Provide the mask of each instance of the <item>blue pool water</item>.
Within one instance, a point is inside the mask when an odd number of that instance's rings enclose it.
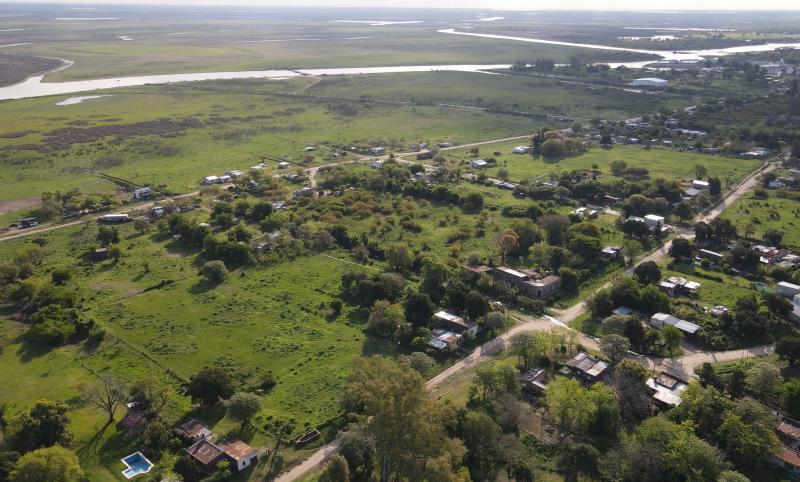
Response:
[[[122,471],[124,476],[129,479],[141,474],[149,472],[153,465],[141,452],[137,452],[122,459],[122,463],[129,467]]]

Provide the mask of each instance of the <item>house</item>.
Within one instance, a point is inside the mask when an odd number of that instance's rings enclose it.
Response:
[[[371,169],[379,169],[383,167],[384,161],[379,159],[373,159],[370,164]]]
[[[277,167],[280,169],[286,169],[290,167],[290,163],[286,161],[282,161],[278,163]]]
[[[195,419],[190,419],[190,420],[180,425],[176,430],[178,434],[188,439],[193,440],[208,439],[213,438],[214,434],[205,424]]]
[[[212,176],[214,175],[210,176],[207,176],[202,179],[201,183],[205,185],[216,184],[220,182],[218,176]]]
[[[652,397],[657,406],[663,409],[668,409],[680,405],[682,392],[687,388],[688,384],[671,375],[662,372],[658,377],[651,377],[646,382],[647,386],[652,390]]]
[[[493,268],[483,265],[464,265],[462,268],[478,276],[485,273],[489,273],[493,271]]]
[[[788,298],[793,298],[800,293],[800,286],[786,282],[782,281],[777,283],[776,288],[776,292],[781,295]]]
[[[253,170],[255,170],[256,171],[265,169],[266,167],[263,163],[259,163],[259,164],[252,166],[248,169]]]
[[[315,147],[311,146],[307,146],[302,150],[305,152],[313,152],[315,149]]]
[[[696,282],[690,281],[684,278],[672,276],[666,280],[662,280],[659,284],[659,290],[660,290],[669,296],[681,295],[689,295],[691,296],[696,295],[702,284]]]
[[[719,253],[706,249],[700,249],[698,253],[698,257],[702,259],[707,259],[714,263],[720,263],[723,259],[723,254]]]
[[[771,189],[778,189],[785,188],[786,184],[783,182],[779,180],[773,180],[768,183],[768,188]]]
[[[488,163],[484,160],[483,160],[477,159],[479,160],[474,160],[470,161],[470,167],[473,169],[482,169],[488,167]]]
[[[233,179],[237,179],[240,178],[245,174],[240,170],[232,170],[225,173],[229,176]]]
[[[721,316],[729,311],[725,306],[719,305],[715,305],[709,312],[712,316],[716,317],[720,317]]]
[[[657,78],[651,78],[640,78],[632,80],[632,85],[641,87],[660,88],[664,88],[668,86],[668,80]]]
[[[605,246],[601,252],[602,256],[607,259],[612,260],[620,259],[623,255],[624,251],[624,248],[617,246]]]
[[[519,291],[530,296],[541,298],[547,297],[559,291],[560,287],[560,277],[550,275],[540,279],[532,279],[531,275],[539,276],[534,272],[527,273],[509,268],[505,267],[496,267],[491,270],[491,274],[496,278],[513,286]]]
[[[152,193],[151,188],[147,187],[142,187],[144,188],[135,189],[133,192],[133,198],[138,200],[142,200],[147,199],[151,196]]]
[[[232,177],[228,175],[224,175],[219,177],[219,183],[221,183],[223,184],[231,182],[232,178]]]
[[[661,229],[661,231],[665,231],[667,229],[665,226],[665,219],[664,217],[652,214],[649,214],[644,217],[644,221],[652,231],[656,231],[657,229]]]
[[[668,325],[674,326],[688,335],[694,335],[700,330],[700,326],[685,320],[680,319],[670,314],[662,313],[657,313],[651,316],[650,325],[659,330]]]
[[[520,384],[522,389],[527,392],[538,395],[545,394],[547,387],[545,383],[546,377],[546,370],[542,368],[533,368],[520,375]]]
[[[224,450],[207,438],[201,438],[185,450],[187,453],[198,465],[202,472],[208,473],[214,470],[217,463],[225,457]]]
[[[233,440],[233,441],[219,445],[219,447],[223,452],[226,458],[230,460],[233,471],[238,472],[243,470],[250,466],[255,464],[258,460],[259,455],[257,451],[244,442],[237,440]]]
[[[530,276],[526,273],[502,266],[491,268],[491,275],[500,280],[515,286],[520,283],[529,280]]]
[[[602,201],[604,205],[613,207],[614,206],[618,205],[621,201],[620,197],[616,197],[607,195],[603,197]]]
[[[512,153],[515,154],[526,154],[530,151],[530,147],[526,146],[517,146],[512,149]]]
[[[587,383],[594,383],[603,379],[606,371],[609,367],[608,363],[593,357],[584,352],[580,352],[571,359],[567,361],[558,373],[566,376],[575,377],[580,379]]]
[[[294,191],[293,194],[294,197],[310,197],[314,195],[314,190],[307,186],[306,186]]]
[[[441,326],[457,334],[462,335],[467,332],[473,335],[477,335],[480,327],[477,323],[467,321],[462,318],[444,311],[439,311],[433,315],[437,320]]]
[[[385,153],[385,148],[383,147],[373,147],[369,149],[369,152],[373,154],[380,155]]]
[[[708,190],[709,188],[709,182],[696,179],[692,181],[692,187],[699,190]]]
[[[166,213],[165,209],[164,208],[159,206],[156,206],[151,209],[150,213],[150,217],[153,218],[157,219],[163,217]]]
[[[597,219],[599,214],[598,211],[587,207],[580,207],[570,213],[577,216],[581,219]]]
[[[431,330],[431,337],[428,343],[428,345],[440,351],[452,350],[458,346],[463,338],[462,335],[454,333],[450,331],[438,328]]]
[[[741,154],[742,157],[749,158],[758,159],[766,157],[768,154],[768,150],[764,148],[755,148],[751,150]]]
[[[98,218],[98,222],[105,223],[118,223],[131,221],[133,219],[127,214],[106,214]]]
[[[701,191],[701,190],[691,187],[693,188],[686,188],[684,192],[685,192],[686,197],[693,198],[699,195]]]

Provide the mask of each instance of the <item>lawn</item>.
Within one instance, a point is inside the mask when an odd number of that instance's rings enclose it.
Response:
[[[740,199],[729,208],[722,213],[721,217],[732,221],[736,226],[740,236],[747,234],[756,239],[760,239],[765,231],[771,229],[777,230],[783,233],[782,245],[795,249],[800,249],[800,201],[780,197],[772,190],[767,199],[757,199],[752,194]]]
[[[737,159],[656,148],[646,149],[642,147],[617,145],[612,148],[591,147],[585,154],[556,160],[549,160],[511,153],[512,147],[529,144],[524,140],[518,140],[485,145],[479,148],[478,158],[494,157],[498,166],[484,170],[490,176],[495,176],[501,167],[508,171],[509,179],[517,182],[534,179],[545,180],[562,172],[591,170],[595,165],[602,173],[601,182],[621,179],[610,175],[610,161],[623,160],[631,167],[647,167],[651,179],[661,178],[670,180],[691,181],[694,177],[695,166],[702,165],[713,175],[719,177],[725,186],[727,179],[734,183],[756,169],[761,164],[758,160]],[[463,160],[475,159],[468,148],[440,151],[450,165],[456,165]]]
[[[673,270],[665,269],[662,264],[662,278],[673,276],[683,277],[688,280],[697,282],[701,284],[696,300],[702,305],[710,309],[717,305],[722,305],[731,309],[738,298],[756,293],[750,282],[740,277],[723,273],[718,271],[706,270],[699,266],[684,264],[675,264]]]

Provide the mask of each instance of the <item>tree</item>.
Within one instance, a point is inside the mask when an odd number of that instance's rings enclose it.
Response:
[[[682,220],[688,220],[692,218],[694,214],[694,211],[691,203],[687,201],[683,201],[678,204],[675,208],[674,213]]]
[[[214,284],[219,284],[226,280],[229,274],[224,262],[219,260],[213,260],[204,263],[201,268],[202,275],[205,276],[209,283]]]
[[[233,383],[230,376],[227,371],[219,367],[206,367],[192,377],[189,382],[187,392],[194,401],[198,401],[204,404],[212,404],[216,403],[221,399],[227,399],[234,393]]]
[[[783,237],[783,233],[775,229],[767,228],[762,235],[762,237],[764,242],[771,246],[780,247],[782,242]]]
[[[674,355],[675,350],[679,347],[683,339],[683,332],[677,328],[671,325],[665,325],[661,330],[661,334],[665,342],[665,346],[669,352],[670,356]]]
[[[782,381],[782,377],[779,368],[771,364],[765,363],[759,363],[746,371],[746,380],[748,388],[754,393],[771,400]]]
[[[738,472],[730,470],[727,470],[722,472],[716,482],[750,482],[750,480],[744,475]]]
[[[549,139],[544,141],[541,148],[541,154],[546,158],[553,159],[561,157],[564,153],[564,146],[562,141],[558,139]]]
[[[650,373],[641,365],[633,360],[622,360],[614,369],[609,384],[619,406],[621,418],[630,426],[641,421],[650,414],[650,390],[646,383]]]
[[[420,282],[420,291],[429,295],[434,303],[440,303],[446,294],[446,287],[451,274],[449,266],[429,258],[424,261]]]
[[[708,177],[709,188],[708,190],[710,195],[715,197],[721,195],[721,180],[717,177]]]
[[[584,388],[577,380],[559,377],[549,384],[546,394],[546,403],[549,412],[563,428],[579,433],[585,433],[591,428],[603,428],[605,436],[616,436],[615,418],[618,414],[613,395],[603,384],[595,384],[589,389]],[[612,412],[605,412],[608,402],[612,402]],[[611,415],[608,420],[600,415]],[[597,430],[593,430],[594,433],[604,433]]]
[[[318,482],[349,482],[350,479],[348,463],[342,455],[335,454],[327,463],[321,472],[318,478]]]
[[[513,335],[509,341],[511,354],[518,357],[522,366],[525,371],[533,367],[543,354],[545,349],[544,344],[540,336],[532,332],[522,332]]]
[[[120,259],[122,255],[122,251],[118,245],[113,245],[108,247],[108,257],[116,262]]]
[[[569,268],[563,267],[559,270],[559,275],[561,279],[561,284],[560,286],[561,290],[567,293],[573,293],[577,291],[580,285],[580,279],[577,273],[573,270]]]
[[[10,422],[7,432],[10,447],[19,452],[24,453],[41,448],[50,447],[56,445],[68,445],[71,440],[71,436],[68,431],[69,420],[68,413],[69,408],[64,402],[38,401],[28,414],[22,414]]]
[[[505,264],[506,256],[510,253],[516,251],[518,247],[518,236],[512,229],[506,229],[505,231],[499,234],[495,241],[500,250],[501,262]]]
[[[274,441],[274,444],[269,461],[269,466],[270,468],[274,467],[277,456],[281,449],[287,437],[291,436],[295,429],[296,423],[294,419],[273,419],[265,424],[264,429],[267,434],[273,437]]]
[[[800,337],[795,336],[783,337],[776,343],[775,352],[781,360],[784,360],[795,366],[800,365]]]
[[[696,165],[694,169],[695,177],[697,179],[701,179],[707,175],[707,170],[705,166],[701,165]]]
[[[486,402],[494,399],[498,399],[507,394],[510,393],[515,395],[519,393],[520,387],[516,372],[513,368],[506,365],[494,364],[477,366],[473,380],[472,390],[474,394],[479,395],[480,402]],[[475,398],[472,394],[470,398]]]
[[[565,473],[565,481],[577,482],[579,475],[583,475],[588,478],[594,478],[597,472],[599,457],[599,452],[591,445],[583,443],[579,443],[566,446],[556,461],[556,467],[561,471]]]
[[[781,404],[786,414],[787,414],[794,419],[800,419],[800,379],[794,378],[790,378],[783,384],[781,392]]]
[[[411,267],[413,260],[413,255],[408,246],[395,244],[390,246],[386,249],[386,259],[391,270],[397,272],[405,270]]]
[[[553,246],[559,246],[565,243],[567,232],[570,225],[570,220],[566,216],[554,214],[548,214],[541,216],[537,222],[542,229],[544,229],[547,235],[547,243]]]
[[[124,402],[127,392],[123,384],[108,375],[100,375],[100,385],[90,385],[84,388],[84,395],[87,401],[92,405],[104,411],[108,417],[107,424],[113,423],[116,411],[119,407]]]
[[[368,482],[372,479],[374,468],[375,448],[372,440],[363,432],[362,428],[358,428],[347,432],[342,436],[342,442],[340,448],[340,453],[347,461],[352,482]]]
[[[406,322],[402,306],[385,300],[377,300],[372,308],[368,320],[367,330],[371,333],[387,338],[394,336],[400,326],[405,324]]]
[[[408,295],[404,303],[404,310],[405,318],[415,326],[426,326],[434,313],[434,306],[430,298],[427,294],[416,291],[411,291]]]
[[[55,267],[51,273],[51,280],[53,284],[58,285],[62,285],[66,283],[71,277],[71,272],[68,268],[62,267]]]
[[[70,451],[60,446],[54,446],[35,450],[24,455],[18,460],[10,478],[11,482],[83,482],[84,478],[84,473],[80,466],[77,456]]]
[[[658,283],[661,278],[661,272],[657,264],[652,261],[646,261],[641,263],[634,269],[634,273],[641,284],[649,284]]]
[[[137,219],[134,223],[134,230],[138,232],[141,236],[142,235],[149,231],[150,227],[150,224],[146,221],[141,219]]]
[[[780,443],[775,433],[775,420],[768,408],[752,400],[743,399],[737,401],[733,409],[727,412],[717,434],[722,446],[730,459],[736,461],[737,466],[747,471],[754,470],[766,466],[772,455],[776,454],[780,449]]]
[[[252,419],[261,409],[261,397],[252,393],[245,393],[241,392],[235,394],[230,398],[227,412],[229,417],[240,422],[243,427],[249,424]]]
[[[498,330],[506,326],[508,322],[508,317],[503,313],[498,311],[489,312],[486,316],[484,325],[493,335]]]
[[[414,370],[423,375],[427,373],[436,363],[433,357],[421,351],[411,353],[410,355],[404,355],[400,357],[401,362],[406,363]]]
[[[450,463],[442,463],[463,454],[463,450],[456,441],[447,437],[440,418],[440,411],[429,393],[425,388],[423,378],[415,371],[381,357],[357,358],[344,390],[343,405],[345,411],[358,419],[364,427],[364,431],[374,443],[379,481],[384,482],[391,480],[419,480],[435,476],[435,469],[450,473]]]
[[[137,410],[146,413],[151,411],[157,413],[161,411],[166,404],[169,398],[169,392],[167,387],[162,383],[160,379],[154,376],[147,376],[136,381],[129,389],[129,398]]]
[[[465,306],[467,314],[471,320],[477,320],[488,312],[489,306],[485,298],[478,292],[473,290],[468,293],[466,299],[466,304]]]
[[[669,254],[677,260],[680,260],[684,258],[692,258],[693,254],[693,247],[691,241],[687,239],[683,238],[677,238],[673,240],[669,250]]]
[[[96,236],[97,241],[103,246],[108,246],[111,244],[115,244],[120,242],[119,233],[116,227],[101,226]]]
[[[708,362],[704,362],[701,367],[698,373],[698,379],[702,387],[713,387],[719,390],[723,389],[723,383],[712,364]]]
[[[501,444],[502,430],[485,412],[467,411],[461,426],[461,437],[467,450],[466,464],[469,469],[472,480],[495,480],[503,463],[503,456]]]
[[[611,361],[614,364],[621,360],[626,354],[630,348],[630,342],[626,337],[615,334],[604,335],[600,342],[600,347],[602,351]]]

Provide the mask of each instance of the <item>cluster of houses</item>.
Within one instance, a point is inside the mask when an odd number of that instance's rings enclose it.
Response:
[[[753,248],[760,252],[760,263],[770,266],[775,265],[790,267],[800,264],[800,256],[793,253],[790,250],[777,248],[773,246],[757,245]]]
[[[588,207],[580,207],[569,213],[572,215],[576,216],[582,220],[588,220],[597,219],[599,215],[599,211]]]
[[[667,233],[669,230],[668,226],[665,225],[665,217],[653,214],[648,214],[643,217],[635,216],[629,216],[626,221],[632,221],[639,222],[645,224],[649,228],[651,232],[656,233]]]
[[[438,328],[433,329],[428,344],[430,347],[438,351],[451,351],[461,344],[463,337],[467,334],[473,336],[477,335],[480,330],[480,326],[475,322],[469,321],[445,311],[440,311],[434,314],[434,318]]]
[[[245,174],[239,170],[231,170],[220,176],[212,175],[206,176],[201,180],[201,184],[205,185],[220,184],[226,184],[230,182],[234,179],[242,177]]]
[[[697,282],[691,281],[681,277],[673,276],[659,282],[658,287],[660,291],[671,297],[682,295],[687,296],[696,296],[701,286],[701,284]]]
[[[580,352],[564,363],[557,372],[558,375],[576,379],[588,386],[598,382],[606,381],[613,369],[609,363],[584,352]],[[654,407],[665,410],[681,404],[681,395],[688,385],[686,381],[665,372],[663,372],[648,379],[646,383],[650,390],[651,400]],[[522,388],[526,393],[536,396],[544,395],[547,390],[547,370],[537,367],[526,371],[520,374],[519,379]]]
[[[219,437],[200,421],[193,419],[181,425],[176,430],[178,434],[193,443],[186,450],[187,455],[194,460],[205,474],[213,472],[219,462],[225,460],[229,461],[232,471],[238,472],[256,464],[259,458],[259,452],[240,440],[236,439],[225,441],[219,441]]]
[[[559,276],[549,275],[543,276],[534,270],[524,269],[517,270],[502,266],[496,267],[491,267],[483,265],[468,265],[463,268],[478,275],[485,273],[490,275],[496,279],[506,283],[525,295],[537,298],[547,298],[556,294],[560,289],[561,280]]]

